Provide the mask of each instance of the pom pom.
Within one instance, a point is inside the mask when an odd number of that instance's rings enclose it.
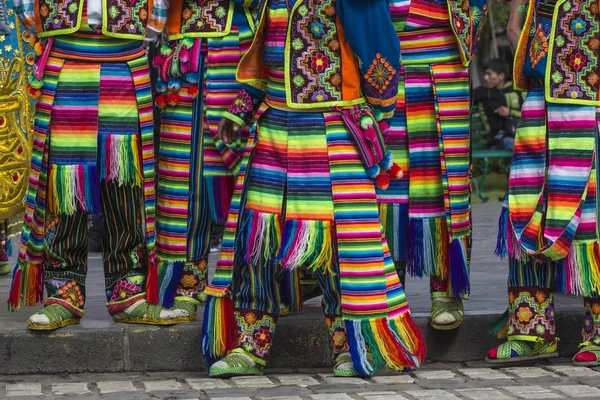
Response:
[[[383,190],[387,190],[389,187],[390,183],[390,179],[388,175],[383,173],[376,177],[375,183],[379,189]]]
[[[179,94],[175,93],[169,93],[167,97],[167,104],[171,106],[174,106],[178,104],[180,100],[180,98]]]
[[[177,79],[171,79],[168,83],[168,89],[173,92],[178,92],[181,88],[181,82]]]
[[[374,121],[373,121],[372,117],[367,115],[360,118],[360,125],[363,130],[366,130],[374,125]]]
[[[374,127],[372,126],[371,126],[367,128],[365,132],[366,139],[372,142],[375,142],[377,139],[377,133]]]
[[[37,42],[33,47],[34,51],[36,55],[36,56],[40,56],[44,51],[44,46],[42,42]]]
[[[392,167],[387,171],[392,179],[397,180],[397,179],[401,179],[403,176],[403,171],[401,167],[400,167],[395,163],[393,163]]]
[[[43,85],[43,81],[42,80],[38,80],[33,74],[30,74],[28,79],[30,86],[34,88],[35,89],[41,89]]]
[[[166,57],[172,54],[173,50],[166,44],[164,44],[161,46],[160,53],[161,55],[165,57]]]
[[[384,134],[388,132],[390,127],[388,123],[384,121],[380,121],[379,124],[380,131]]]
[[[198,87],[194,85],[195,86],[192,86],[188,87],[188,95],[194,98],[198,95],[199,91]]]
[[[179,53],[179,58],[180,62],[186,63],[189,62],[190,58],[190,51],[186,49],[182,49]]]
[[[36,100],[40,97],[41,93],[41,91],[32,87],[29,85],[28,84],[27,88],[29,95],[35,100]]]
[[[186,49],[190,49],[193,47],[194,43],[194,39],[187,37],[183,39],[182,40],[182,47]]]
[[[387,171],[392,167],[393,163],[393,154],[389,151],[387,151],[386,154],[380,164],[382,169],[385,171]]]
[[[367,173],[369,177],[369,178],[374,179],[378,176],[381,170],[380,169],[379,165],[376,164],[371,167],[367,169]]]
[[[158,80],[156,84],[156,88],[157,92],[162,93],[164,93],[167,89],[167,83],[161,80]]]
[[[199,82],[199,74],[195,72],[191,72],[185,75],[185,80],[189,83],[195,84]]]
[[[374,115],[376,120],[379,121],[381,121],[383,118],[383,113],[382,111],[378,109],[374,109],[373,112]]]
[[[158,54],[154,57],[153,61],[153,65],[158,68],[160,68],[163,64],[165,60],[164,56],[162,54]]]
[[[164,95],[160,95],[156,97],[155,102],[156,104],[159,108],[163,109],[166,107],[167,103],[167,97]]]

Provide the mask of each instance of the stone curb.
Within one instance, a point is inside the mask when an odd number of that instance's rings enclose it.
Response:
[[[141,325],[82,326],[68,327],[53,333],[37,333],[24,329],[0,331],[0,375],[19,374],[75,373],[90,372],[97,373],[135,371],[204,371],[205,367],[200,348],[201,322],[182,324],[171,327],[157,327]],[[322,368],[331,366],[329,340],[320,309],[316,307],[309,307],[301,314],[282,318],[278,325],[269,367],[277,369]],[[488,328],[500,315],[467,315],[464,323],[457,331],[439,332],[430,328],[428,316],[415,316],[416,321],[425,334],[428,346],[428,358],[433,361],[450,362],[482,361],[488,350],[502,342],[486,334]],[[581,313],[565,312],[557,316],[557,336],[561,338],[559,349],[561,356],[570,357],[576,352],[580,341]]]

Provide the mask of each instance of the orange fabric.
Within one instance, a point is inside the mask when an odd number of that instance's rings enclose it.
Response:
[[[237,72],[237,77],[238,81],[255,86],[250,81],[268,81],[268,70],[264,65],[263,61],[264,37],[267,20],[266,16],[264,14],[259,27],[257,28],[254,40],[250,48],[240,61]]]
[[[341,47],[341,54],[342,58],[341,62],[342,82],[342,101],[348,101],[359,99],[361,96],[361,82],[360,73],[357,60],[348,42],[347,42],[343,28],[339,18],[336,18],[336,22],[339,40]]]
[[[168,36],[180,34],[181,30],[181,23],[183,4],[183,0],[171,0],[169,8],[167,20],[168,22]]]
[[[43,32],[43,28],[41,20],[40,11],[39,13],[40,4],[40,0],[36,0],[35,4],[34,5],[34,11],[36,28],[36,32]]]

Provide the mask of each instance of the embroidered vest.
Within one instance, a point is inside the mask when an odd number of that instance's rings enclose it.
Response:
[[[336,0],[297,0],[291,11],[286,40],[285,56],[284,60],[285,70],[286,102],[288,107],[296,109],[322,108],[360,104],[365,102],[361,89],[361,79],[357,59],[345,38],[343,29],[337,16]],[[263,0],[260,4],[255,38],[249,50],[242,59],[238,67],[237,76],[238,81],[264,90],[268,79],[268,71],[262,60],[267,19],[267,1]]]
[[[487,0],[390,0],[390,10],[394,26],[398,33],[428,29],[443,28],[451,28],[457,40],[463,65],[468,66],[472,60],[476,51],[487,10]]]
[[[102,0],[102,33],[107,36],[130,39],[144,40],[146,27],[153,7],[153,0]],[[35,0],[33,5],[34,9],[37,34],[39,38],[74,33],[81,28],[84,0]]]
[[[186,37],[220,37],[228,35],[231,29],[234,12],[234,0],[171,0],[168,15],[168,29],[169,39],[174,40]],[[249,10],[244,8],[248,21],[252,22],[253,20]]]

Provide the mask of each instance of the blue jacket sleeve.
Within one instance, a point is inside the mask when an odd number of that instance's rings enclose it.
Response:
[[[392,23],[388,0],[337,0],[337,11],[347,40],[359,61],[362,91],[368,102],[375,109],[381,112],[383,121],[389,122],[394,114],[398,92],[398,85],[400,69],[400,47],[398,38]]]

